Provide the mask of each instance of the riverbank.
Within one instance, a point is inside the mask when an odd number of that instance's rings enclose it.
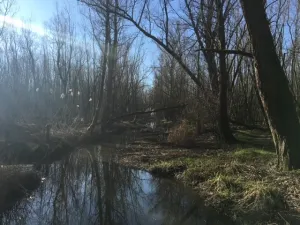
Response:
[[[6,212],[14,207],[17,202],[26,197],[31,193],[38,188],[42,181],[38,173],[32,170],[31,166],[20,165],[14,166],[4,166],[2,165],[0,169],[0,213]]]
[[[236,133],[236,137],[243,142],[241,144],[229,146],[214,146],[209,143],[205,145],[190,149],[171,146],[164,143],[159,144],[155,142],[147,141],[137,141],[127,148],[121,149],[119,152],[118,162],[123,165],[145,170],[158,176],[171,177],[175,178],[190,186],[205,199],[205,205],[213,207],[220,212],[229,216],[235,220],[239,224],[298,224],[300,220],[300,171],[280,172],[276,170],[276,155],[272,148],[272,144],[269,135],[258,131],[245,131]]]
[[[15,137],[16,141],[6,141],[0,142],[0,152],[2,164],[37,164],[50,163],[66,157],[80,146],[109,143],[113,146],[109,148],[118,148],[117,155],[118,164],[145,170],[157,176],[175,178],[192,188],[205,200],[205,204],[230,217],[239,224],[300,224],[300,175],[300,171],[280,172],[276,171],[276,155],[271,140],[270,135],[261,131],[238,130],[235,135],[240,142],[235,145],[219,145],[212,134],[207,133],[198,137],[192,148],[173,146],[166,142],[166,134],[159,131],[137,129],[135,133],[129,130],[129,134],[115,135],[111,133],[91,136],[83,134],[86,129],[82,129],[70,132],[64,130],[53,130],[48,143],[39,128],[34,133],[32,129],[28,129],[30,135],[23,140]],[[124,148],[119,148],[120,143],[125,141],[132,143]],[[16,134],[16,130],[21,130],[19,126],[12,134]],[[130,138],[136,139],[133,143]],[[26,136],[22,133],[21,137]]]

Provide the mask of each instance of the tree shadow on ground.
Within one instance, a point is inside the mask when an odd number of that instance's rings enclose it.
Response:
[[[233,132],[235,136],[240,142],[240,145],[244,148],[257,148],[265,150],[271,152],[275,152],[275,149],[272,140],[271,134],[268,132],[266,132],[258,130],[237,130]]]

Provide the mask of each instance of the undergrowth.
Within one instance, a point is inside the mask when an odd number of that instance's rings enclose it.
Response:
[[[186,146],[193,146],[195,143],[195,127],[189,124],[187,120],[182,120],[181,123],[174,127],[170,129],[168,137],[168,142],[172,144]]]
[[[214,207],[224,213],[224,211],[238,221],[244,216],[255,215],[255,220],[259,221],[266,217],[267,218],[277,212],[287,210],[291,202],[291,196],[296,191],[285,191],[286,189],[283,185],[291,184],[300,179],[298,172],[282,173],[276,171],[274,165],[276,161],[276,154],[262,149],[246,148],[238,148],[234,151],[208,155],[204,155],[199,157],[182,157],[162,162],[158,162],[151,166],[150,171],[160,172],[166,175],[175,176],[187,184],[193,186],[201,195],[205,197],[206,204]]]

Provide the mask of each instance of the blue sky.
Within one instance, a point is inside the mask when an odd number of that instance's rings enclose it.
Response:
[[[80,13],[80,7],[78,4],[77,0],[58,0],[60,1],[54,0],[16,0],[16,13],[13,17],[26,23],[30,22],[31,26],[35,28],[38,32],[43,29],[45,22],[50,20],[55,13],[57,8],[59,9],[64,7],[68,8],[71,15],[72,20],[80,26],[78,27],[82,26],[82,17]],[[145,67],[149,67],[153,65],[153,64],[157,62],[158,53],[158,49],[155,44],[151,41],[145,37],[144,41],[145,45],[144,44],[144,49],[146,53],[145,56],[145,62],[144,60]],[[151,80],[151,76],[149,79]]]
[[[65,5],[69,6],[71,10],[71,13],[75,16],[74,19],[79,16],[79,11],[76,0],[62,0],[58,1],[54,0],[16,0],[17,6],[18,7],[17,12],[15,16],[20,19],[24,19],[26,20],[31,19],[32,23],[39,24],[37,25],[43,26],[43,23],[51,18],[56,11],[56,3],[60,9],[62,7]]]

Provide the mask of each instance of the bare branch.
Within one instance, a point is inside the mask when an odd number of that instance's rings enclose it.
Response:
[[[224,49],[226,50],[218,49],[199,49],[195,51],[203,51],[212,52],[219,53],[232,54],[239,55],[251,58],[253,58],[253,54],[251,53],[240,50],[230,50]]]

